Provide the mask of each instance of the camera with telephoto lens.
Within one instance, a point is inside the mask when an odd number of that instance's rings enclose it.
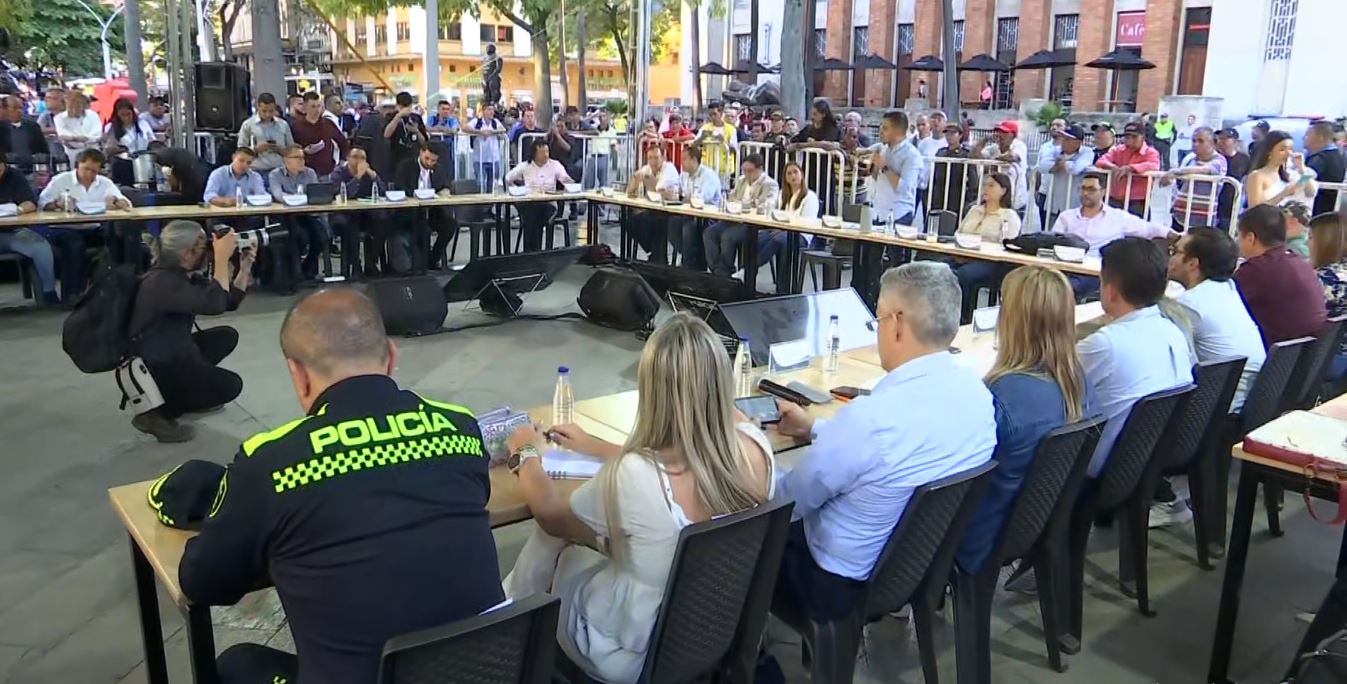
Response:
[[[242,251],[251,248],[255,251],[270,244],[276,240],[284,240],[288,235],[288,231],[280,229],[257,228],[259,229],[236,231],[237,240],[236,251]],[[215,237],[222,237],[232,230],[231,226],[221,225],[214,229]]]

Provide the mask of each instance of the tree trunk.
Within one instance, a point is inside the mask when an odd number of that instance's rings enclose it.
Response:
[[[700,15],[701,2],[689,3],[691,12],[690,23],[690,34],[693,60],[692,58],[694,81],[694,101],[696,113],[700,113],[704,106],[704,99],[702,83],[702,77],[699,70],[702,65],[701,60]]]
[[[127,67],[129,83],[133,90],[137,93],[138,101],[143,108],[148,102],[148,92],[144,64],[140,24],[139,0],[126,0],[123,6],[123,19],[125,23],[125,38]]]
[[[251,0],[251,15],[253,42],[252,91],[255,96],[264,93],[270,93],[281,101],[286,95],[286,86],[284,78],[286,71],[282,53],[278,0]]]
[[[538,125],[544,129],[550,128],[552,123],[552,101],[550,63],[547,32],[540,21],[540,27],[531,33],[535,85],[534,89],[538,96],[538,101],[535,108]]]
[[[782,97],[782,105],[787,113],[803,120],[806,114],[805,71],[804,51],[806,47],[805,38],[801,34],[805,19],[804,0],[785,0],[782,23],[781,46],[781,69],[780,82]],[[808,36],[812,39],[812,31]],[[814,0],[807,0],[812,4]]]
[[[587,50],[586,19],[585,13],[581,12],[576,20],[578,77],[578,100],[582,115],[588,111],[588,102],[586,60],[585,54]]]
[[[569,95],[569,81],[566,48],[566,33],[565,0],[561,0],[559,22],[559,44],[558,48],[559,62],[559,81],[562,91],[560,98],[561,111],[564,113],[566,107],[570,104]],[[547,45],[542,48],[547,50]]]

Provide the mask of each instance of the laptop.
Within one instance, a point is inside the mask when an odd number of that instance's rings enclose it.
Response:
[[[337,193],[337,187],[336,183],[330,182],[309,183],[304,187],[308,205],[328,205],[334,203]]]

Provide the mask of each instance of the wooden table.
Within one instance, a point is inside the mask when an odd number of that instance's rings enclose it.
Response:
[[[1232,448],[1232,458],[1242,462],[1231,529],[1207,681],[1216,684],[1229,684],[1228,670],[1238,616],[1241,590],[1247,562],[1254,511],[1260,486],[1278,486],[1289,492],[1306,493],[1313,497],[1337,503],[1339,494],[1337,487],[1325,479],[1309,479],[1304,470],[1293,465],[1246,453],[1239,443]],[[1347,394],[1318,407],[1315,411],[1341,419],[1347,408]],[[1340,579],[1347,575],[1347,527],[1344,525],[1335,575]]]
[[[129,534],[135,585],[139,605],[141,628],[148,677],[150,684],[165,684],[168,680],[163,632],[158,607],[156,583],[186,619],[189,660],[194,681],[203,684],[216,682],[214,640],[209,607],[194,604],[183,595],[178,579],[179,567],[187,542],[196,532],[171,528],[160,523],[148,503],[148,492],[154,481],[144,481],[111,488],[108,493],[112,507]],[[490,469],[491,493],[487,508],[491,526],[495,528],[531,519],[532,515],[518,488],[517,478],[504,467],[497,466]],[[620,443],[625,441],[625,434],[587,417],[577,415],[577,424],[599,438]],[[583,480],[556,480],[557,489],[566,497],[582,484]],[[551,406],[530,410],[529,414],[536,422],[550,422]]]

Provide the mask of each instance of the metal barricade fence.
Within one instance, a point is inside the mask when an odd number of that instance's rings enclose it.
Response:
[[[984,175],[1010,169],[1012,164],[992,159],[957,157],[933,157],[925,160],[925,171],[928,185],[925,200],[926,212],[949,211],[957,216],[958,222],[962,222],[968,211],[980,198],[980,187]],[[1015,185],[1012,179],[1012,192]]]
[[[510,156],[508,140],[504,135],[482,136],[460,134],[455,141],[456,156],[455,165],[455,178],[462,180],[467,179],[478,180],[480,192],[491,192],[501,188],[505,174],[509,169]],[[484,145],[496,146],[495,154],[485,151]]]
[[[827,216],[841,216],[842,206],[843,173],[846,162],[845,155],[841,151],[812,148],[806,148],[798,151],[795,161],[801,166],[806,186],[814,190],[819,199],[821,214]],[[777,179],[779,185],[785,178]]]
[[[1105,169],[1090,169],[1107,175],[1104,191],[1104,201],[1153,223],[1170,227],[1176,223],[1183,227],[1204,225],[1233,230],[1243,199],[1243,187],[1239,180],[1226,176],[1195,174],[1173,177],[1173,183],[1161,183],[1167,173],[1158,171],[1119,176],[1108,174]],[[1079,176],[1064,182],[1060,177],[1063,173],[1044,173],[1034,169],[1030,177],[1030,200],[1039,208],[1034,219],[1040,223],[1042,230],[1051,230],[1051,219],[1063,211],[1079,207]],[[1113,196],[1118,183],[1125,183],[1120,197]],[[1145,178],[1145,191],[1138,187],[1137,178]],[[1059,185],[1069,181],[1069,188],[1063,193]]]

